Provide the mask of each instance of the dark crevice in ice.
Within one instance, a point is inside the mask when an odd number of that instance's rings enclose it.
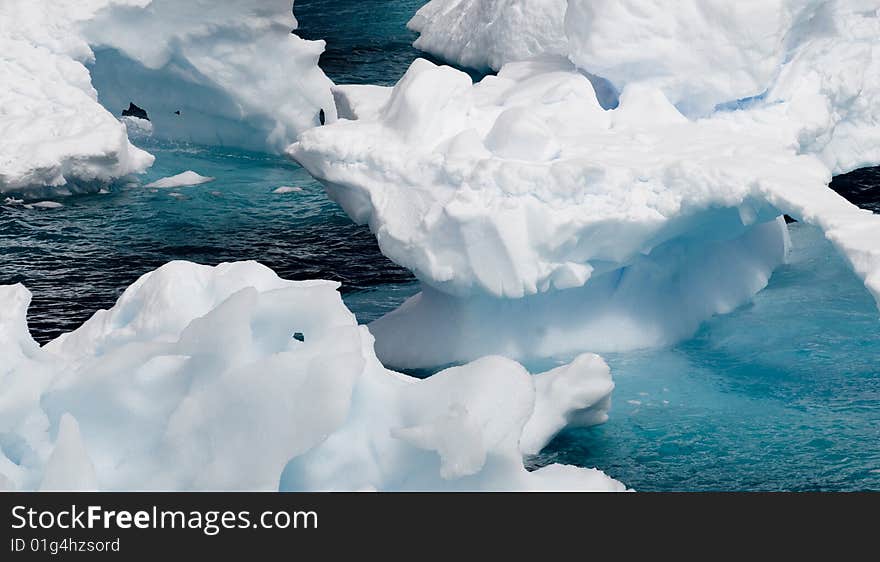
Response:
[[[832,189],[852,203],[862,208],[871,210],[876,213],[880,213],[880,166],[860,169],[834,177],[830,185]]]

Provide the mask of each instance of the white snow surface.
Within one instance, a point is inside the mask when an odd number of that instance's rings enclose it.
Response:
[[[352,119],[366,118],[375,116],[381,107],[386,104],[393,88],[384,86],[354,84],[352,85],[337,85],[332,88],[332,93],[339,118]]]
[[[788,49],[814,26],[813,18],[822,5],[834,3],[821,0],[750,0],[731,2],[724,0],[603,0],[591,1],[569,0],[565,18],[565,31],[568,41],[570,59],[580,67],[607,78],[620,89],[633,82],[648,84],[659,89],[686,114],[700,115],[710,113],[717,104],[758,95],[765,91],[778,72]]]
[[[880,3],[873,0],[613,0],[432,0],[415,15],[409,25],[421,34],[415,46],[459,65],[499,70],[504,64],[553,55],[566,57],[587,73],[609,79],[619,92],[632,83],[659,89],[681,112],[690,117],[706,116],[719,107],[747,100],[766,105],[790,101],[791,118],[814,129],[803,150],[821,154],[836,174],[877,160],[880,83]]]
[[[215,177],[203,176],[191,170],[190,170],[171,176],[160,179],[145,185],[146,188],[172,188],[199,185],[213,181]]]
[[[124,125],[99,104],[87,70],[80,60],[87,53],[70,36],[70,31],[55,23],[69,6],[23,0],[4,0],[0,5],[0,71],[0,177],[0,192],[21,191],[36,187],[75,190],[106,182],[116,177],[142,171],[153,163],[153,157],[129,143]],[[59,11],[40,24],[41,17],[35,12],[52,11],[57,7]]]
[[[290,32],[296,27],[291,0],[197,1],[155,0],[62,0],[54,1],[4,0],[0,5],[0,108],[0,192],[46,191],[63,186],[66,191],[94,190],[116,178],[142,171],[153,163],[153,156],[132,145],[118,116],[131,100],[148,109],[154,137],[279,151],[295,139],[299,132],[318,123],[318,110],[324,108],[328,121],[336,119],[329,80],[316,65],[325,43],[303,40]]]
[[[303,130],[318,125],[318,111],[323,108],[328,122],[336,118],[330,88],[333,84],[318,67],[318,59],[324,49],[325,41],[307,41],[290,32],[297,27],[292,0],[189,0],[112,0],[79,28],[97,54],[92,73],[104,105],[125,108],[131,100],[147,110],[155,125],[154,136],[217,145],[226,145],[279,152]]]
[[[827,188],[832,167],[823,155],[803,150],[830,121],[811,129],[793,112],[809,113],[794,100],[690,120],[656,87],[633,83],[622,91],[617,109],[601,108],[590,79],[564,59],[511,63],[474,85],[465,73],[417,59],[380,109],[356,120],[345,120],[306,132],[288,153],[308,169],[356,222],[369,224],[384,254],[416,273],[426,290],[371,326],[381,360],[398,367],[421,367],[473,359],[489,352],[522,359],[663,345],[685,337],[711,315],[732,310],[765,286],[774,268],[784,260],[788,234],[777,218],[783,212],[821,227],[879,299],[880,254],[878,217],[850,204]],[[853,132],[836,125],[837,147],[861,147],[860,158],[870,160],[871,145],[862,145]],[[852,152],[835,152],[837,161],[852,156]],[[817,111],[824,107],[822,97],[813,99]]]
[[[283,281],[268,268],[253,262],[228,263],[213,267],[173,261],[133,283],[110,310],[98,312],[81,327],[40,348],[29,335],[25,319],[31,294],[21,285],[0,286],[0,486],[7,489],[192,490],[532,490],[548,489],[622,491],[626,487],[595,469],[551,465],[529,473],[523,466],[523,455],[537,451],[566,425],[588,425],[605,421],[612,384],[607,364],[592,354],[533,377],[518,362],[495,356],[446,370],[424,381],[384,369],[373,352],[371,335],[344,306],[334,281]]]
[[[499,69],[507,62],[520,61],[543,55],[567,55],[567,39],[563,31],[567,4],[566,0],[432,0],[419,9],[407,25],[410,29],[421,34],[413,46],[459,65],[480,70]]]

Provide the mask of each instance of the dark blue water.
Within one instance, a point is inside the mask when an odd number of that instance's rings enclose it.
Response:
[[[157,157],[155,165],[136,183],[113,186],[112,193],[62,198],[63,209],[28,209],[20,205],[0,207],[0,284],[22,282],[35,294],[29,313],[29,325],[37,341],[44,342],[79,325],[98,309],[111,307],[123,289],[143,274],[175,258],[209,264],[250,259],[260,261],[288,279],[322,278],[341,281],[346,294],[392,283],[407,283],[413,278],[407,270],[395,266],[380,253],[374,238],[365,227],[355,226],[340,209],[325,196],[323,189],[299,166],[279,156],[217,148],[152,144],[146,147]],[[143,188],[142,184],[189,169],[218,179],[199,186],[154,190]],[[302,187],[302,192],[275,195],[272,191],[279,186]]]
[[[418,35],[406,29],[406,23],[427,0],[295,0],[295,12],[299,25],[296,33],[305,39],[324,39],[327,44],[319,63],[322,69],[336,84],[363,84],[394,85],[403,74],[415,58],[421,57],[438,64],[450,64],[411,47]],[[451,65],[469,74],[475,82],[486,76],[485,72]]]
[[[863,208],[869,209],[876,213],[880,213],[880,167],[858,169],[849,173],[837,176],[832,181],[830,187],[853,203]]]
[[[875,305],[865,290],[817,231],[802,225],[792,225],[792,262],[778,270],[752,304],[708,322],[694,338],[670,349],[608,356],[616,383],[610,422],[594,428],[565,432],[529,463],[535,467],[551,462],[596,466],[638,490],[880,490],[880,326]],[[134,183],[120,182],[107,194],[63,198],[64,208],[44,209],[0,205],[0,284],[23,282],[35,293],[28,320],[33,333],[42,342],[79,325],[97,309],[111,306],[121,291],[142,274],[174,258],[206,263],[255,258],[289,279],[326,278],[342,281],[345,300],[361,321],[369,321],[394,308],[417,289],[411,275],[382,256],[368,230],[355,226],[298,165],[277,156],[200,146],[150,143],[145,147],[158,157],[153,169]],[[404,25],[423,0],[296,0],[296,11],[302,36],[329,40],[321,65],[336,82],[393,84],[418,54],[410,45],[415,36]],[[880,173],[875,168],[836,179],[834,187],[860,205],[880,211]],[[218,178],[212,183],[173,190],[149,190],[142,184],[189,169]],[[301,186],[302,191],[286,194],[271,193],[277,186]]]
[[[294,7],[299,26],[296,34],[306,39],[324,39],[327,43],[325,51],[320,60],[321,69],[337,84],[365,84],[394,85],[415,58],[425,55],[411,46],[417,35],[406,28],[406,23],[427,0],[296,0]]]

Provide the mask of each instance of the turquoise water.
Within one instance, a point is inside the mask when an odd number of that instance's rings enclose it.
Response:
[[[793,246],[790,263],[775,271],[768,287],[747,306],[708,322],[694,338],[671,349],[606,356],[616,383],[610,420],[602,426],[565,432],[531,462],[535,465],[557,462],[600,467],[612,476],[639,490],[880,490],[880,320],[873,300],[817,229],[799,224],[791,225]]]
[[[564,432],[543,453],[528,461],[532,466],[560,462],[600,468],[637,490],[880,490],[880,320],[870,297],[816,229],[792,224],[792,262],[778,270],[752,304],[708,322],[694,338],[670,349],[606,356],[617,381],[610,421],[600,427]],[[111,306],[121,291],[142,274],[174,258],[206,263],[255,258],[289,279],[326,278],[342,281],[344,300],[364,323],[396,307],[417,289],[411,274],[382,257],[370,232],[352,223],[303,169],[282,157],[227,149],[141,142],[158,158],[154,167],[135,183],[120,182],[106,194],[62,198],[63,208],[31,210],[20,205],[0,206],[0,284],[22,281],[35,293],[28,320],[34,335],[43,342],[80,324],[97,309]],[[393,84],[418,53],[409,46],[415,36],[403,26],[422,0],[296,0],[301,35],[328,39],[328,50],[320,62],[330,77],[339,82]],[[211,183],[174,190],[149,190],[141,185],[189,169],[217,178]],[[837,183],[865,207],[876,203],[877,174],[864,174]],[[301,191],[285,194],[271,193],[277,186],[301,187]]]

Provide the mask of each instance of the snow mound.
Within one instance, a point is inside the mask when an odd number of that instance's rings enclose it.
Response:
[[[508,62],[520,61],[543,55],[567,55],[567,41],[563,31],[567,1],[563,0],[433,0],[422,7],[407,24],[410,29],[421,34],[413,46],[459,65],[480,70],[499,69]]]
[[[474,359],[489,352],[524,359],[669,344],[690,334],[710,315],[731,311],[764,287],[786,252],[787,232],[779,217],[783,212],[822,226],[876,295],[877,253],[862,232],[876,232],[878,218],[851,205],[826,188],[832,174],[819,158],[801,153],[803,127],[792,121],[786,103],[749,111],[721,112],[707,119],[689,120],[656,88],[638,84],[625,87],[615,110],[602,108],[590,79],[567,62],[545,60],[511,64],[475,85],[465,73],[417,59],[376,114],[307,131],[288,153],[324,184],[328,192],[357,223],[368,223],[385,255],[414,272],[426,289],[398,310],[371,325],[381,360],[398,367],[421,367]]]
[[[597,470],[552,466],[529,473],[523,466],[523,453],[537,450],[564,426],[604,422],[612,385],[607,366],[596,356],[585,357],[532,378],[518,362],[491,356],[420,381],[385,369],[374,356],[370,334],[345,307],[333,281],[283,281],[269,269],[254,262],[230,263],[212,267],[173,261],[133,283],[110,310],[100,311],[76,330],[39,349],[28,333],[25,320],[30,294],[23,286],[0,286],[0,460],[0,484],[13,489],[190,490],[270,490],[279,488],[296,490],[501,489],[624,490],[623,486]]]
[[[189,170],[176,175],[163,178],[145,185],[146,188],[172,188],[199,185],[213,181],[216,178],[201,175],[191,170]]]

